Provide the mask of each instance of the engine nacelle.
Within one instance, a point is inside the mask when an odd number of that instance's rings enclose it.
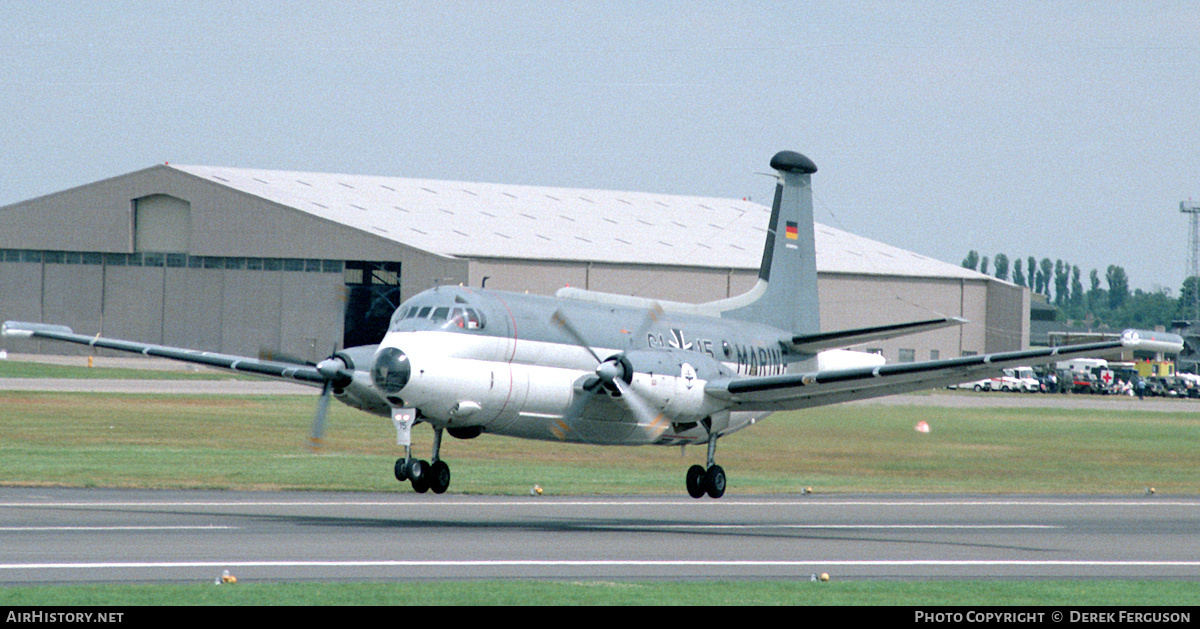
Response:
[[[733,375],[732,371],[707,354],[670,348],[628,351],[625,356],[634,369],[632,387],[657,409],[661,409],[667,418],[676,423],[696,422],[724,408],[723,402],[705,395],[704,385],[709,380]]]

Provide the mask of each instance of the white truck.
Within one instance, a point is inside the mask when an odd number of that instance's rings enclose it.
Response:
[[[1041,383],[1032,368],[1027,366],[1008,368],[1003,370],[1002,384],[1007,385],[1010,390],[1025,392],[1040,392],[1041,388]]]

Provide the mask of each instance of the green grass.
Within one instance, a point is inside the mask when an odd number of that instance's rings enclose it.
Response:
[[[855,581],[822,583],[805,581],[547,581],[505,580],[368,583],[306,583],[252,584],[23,586],[0,589],[0,605],[68,606],[73,605],[128,606],[186,605],[190,606],[427,605],[670,605],[696,607],[740,605],[937,606],[1007,605],[1012,606],[1175,606],[1200,599],[1200,583],[1189,581],[1048,580],[1044,581]],[[128,615],[136,621],[136,609]]]
[[[716,458],[729,472],[730,494],[799,492],[809,487],[819,492],[1082,493],[1140,493],[1153,486],[1161,493],[1200,494],[1200,418],[1186,402],[1177,413],[1046,409],[948,408],[929,406],[842,405],[778,415],[721,441]],[[181,488],[411,491],[391,478],[392,463],[400,453],[390,421],[335,404],[331,410],[326,446],[319,456],[306,451],[306,436],[315,401],[311,396],[185,396],[0,392],[0,484]],[[621,494],[680,493],[684,469],[704,459],[705,448],[603,447],[527,441],[487,435],[469,441],[446,439],[442,456],[453,465],[451,492],[478,494],[522,494],[536,482],[551,494]],[[420,425],[414,433],[415,452],[428,459],[433,432]],[[930,434],[917,433],[912,427],[922,419],[932,426]]]

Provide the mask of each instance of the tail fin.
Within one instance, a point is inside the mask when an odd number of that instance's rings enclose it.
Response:
[[[779,173],[758,282],[747,294],[731,300],[746,304],[722,311],[721,316],[764,324],[799,334],[812,334],[820,331],[811,183],[811,175],[818,170],[810,159],[796,152],[782,151],[773,157],[769,165]],[[746,297],[753,301],[742,302]]]

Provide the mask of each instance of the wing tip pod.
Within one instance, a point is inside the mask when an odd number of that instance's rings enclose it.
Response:
[[[1184,343],[1182,336],[1172,333],[1134,329],[1127,329],[1122,332],[1121,342],[1124,347],[1147,351],[1178,354],[1183,351]]]
[[[73,334],[73,329],[67,326],[31,322],[9,321],[5,321],[0,327],[0,336],[8,338],[30,338],[39,333]]]

